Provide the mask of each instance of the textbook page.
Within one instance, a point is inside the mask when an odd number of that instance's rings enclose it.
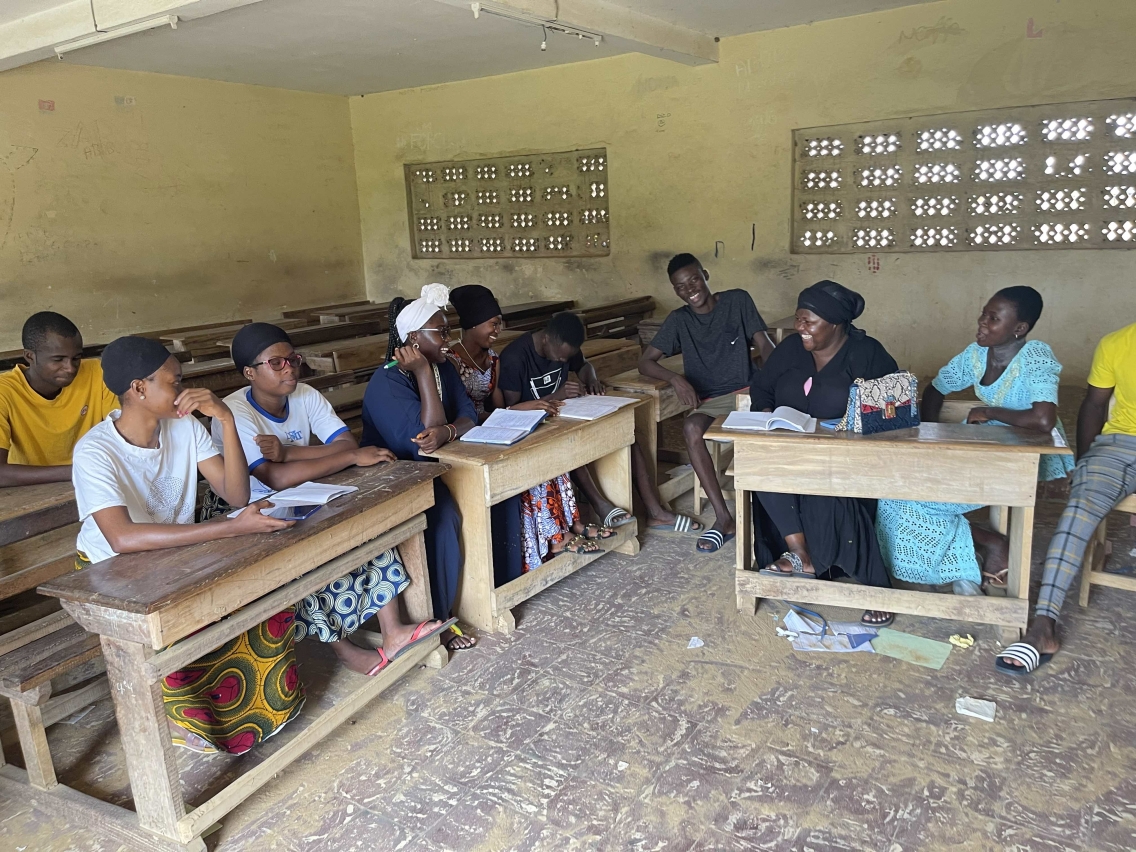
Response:
[[[341,496],[358,491],[358,487],[346,485],[336,485],[314,482],[308,482],[294,487],[271,493],[265,499],[269,500],[276,507],[299,506],[324,505]],[[234,518],[243,511],[243,507],[227,514],[229,518]],[[266,513],[271,510],[262,510]]]
[[[508,428],[484,425],[472,428],[458,439],[463,442],[500,445],[510,445],[520,441],[531,433],[529,429],[523,428]]]
[[[545,411],[513,410],[503,408],[494,410],[486,420],[482,427],[493,427],[505,429],[518,429],[530,433],[547,416]]]
[[[565,400],[559,412],[560,418],[587,420],[595,420],[612,413],[626,405],[632,404],[637,400],[627,397],[588,395]]]
[[[801,432],[815,432],[817,423],[816,419],[804,413],[783,405],[771,413],[734,411],[729,414],[723,424],[723,428],[744,431],[769,431],[780,429]]]

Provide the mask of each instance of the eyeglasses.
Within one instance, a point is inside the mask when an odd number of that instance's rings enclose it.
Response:
[[[285,357],[273,357],[260,362],[256,362],[250,365],[255,368],[266,363],[273,371],[281,372],[286,364],[297,370],[303,362],[303,356],[299,353],[294,353],[293,355]]]
[[[447,325],[440,328],[424,328],[416,330],[422,332],[427,331],[436,333],[444,339],[449,337],[451,330]]]

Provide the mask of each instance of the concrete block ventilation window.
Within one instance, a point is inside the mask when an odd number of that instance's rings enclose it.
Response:
[[[795,130],[793,136],[793,192],[791,249],[795,254],[1039,250],[1093,248],[1136,249],[1136,98],[944,114]],[[591,178],[580,183],[584,199],[594,199]],[[421,239],[433,237],[424,230]]]
[[[516,155],[460,161],[410,164],[405,166],[409,231],[412,256],[417,259],[459,259],[517,257],[597,257],[610,255],[610,172],[606,148],[584,150]]]

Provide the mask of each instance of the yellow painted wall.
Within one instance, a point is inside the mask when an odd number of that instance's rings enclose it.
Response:
[[[1043,293],[1048,307],[1035,333],[1052,344],[1066,367],[1064,381],[1084,380],[1094,343],[1103,333],[1136,320],[1136,251],[978,252],[920,255],[884,254],[878,274],[868,271],[865,255],[808,257],[789,254],[791,129],[928,113],[1136,95],[1136,3],[1111,0],[946,0],[938,3],[722,40],[720,64],[691,68],[639,55],[351,99],[368,293],[374,298],[415,292],[423,282],[482,283],[494,288],[504,303],[555,295],[592,303],[651,292],[666,308],[678,305],[665,276],[665,260],[680,249],[698,253],[719,287],[746,287],[769,321],[792,312],[797,291],[821,278],[833,278],[864,293],[869,306],[861,324],[883,341],[902,364],[930,374],[972,339],[975,318],[987,295],[1007,284],[1033,284]],[[611,164],[612,256],[596,260],[431,261],[410,259],[402,163],[607,145]]]
[[[239,317],[278,315],[280,309],[362,297],[363,280],[349,107],[345,98],[168,76],[74,66],[52,60],[0,74],[0,302],[5,320],[0,327],[0,349],[17,348],[22,320],[35,310],[56,309],[77,321],[88,341],[106,341],[121,333]],[[40,101],[54,101],[54,110],[40,109]]]

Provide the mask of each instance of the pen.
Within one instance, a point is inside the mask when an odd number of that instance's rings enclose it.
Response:
[[[383,369],[389,369],[398,365],[397,360],[393,360],[383,366]]]

